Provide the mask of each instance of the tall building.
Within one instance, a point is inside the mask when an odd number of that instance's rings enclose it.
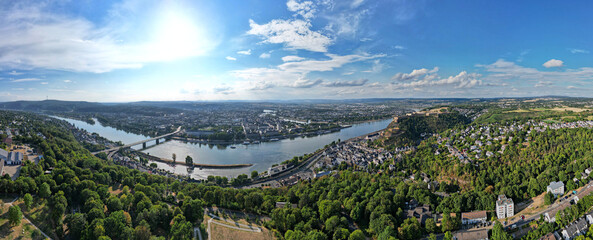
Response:
[[[508,198],[504,195],[499,195],[497,200],[496,203],[496,211],[498,219],[501,219],[510,217],[514,215],[514,203],[512,199]]]

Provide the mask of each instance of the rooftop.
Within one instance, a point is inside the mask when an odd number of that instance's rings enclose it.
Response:
[[[487,212],[485,211],[475,211],[471,212],[466,212],[462,213],[461,219],[472,219],[487,218]]]
[[[558,189],[556,188],[564,187],[564,183],[561,181],[557,181],[559,182],[549,182],[551,183],[547,186],[553,189]]]

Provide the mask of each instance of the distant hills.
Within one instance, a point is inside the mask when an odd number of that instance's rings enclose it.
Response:
[[[79,101],[46,100],[40,101],[17,101],[0,103],[0,109],[18,110],[36,112],[115,112],[125,110],[129,110],[131,107],[138,110],[143,107],[158,108],[165,111],[175,111],[172,109],[193,109],[197,107],[213,107],[217,105],[244,104],[314,104],[365,103],[369,104],[376,103],[389,102],[416,103],[421,102],[432,103],[440,101],[452,102],[479,101],[487,102],[496,101],[503,99],[519,99],[523,100],[536,99],[547,99],[551,98],[558,99],[585,99],[583,98],[572,98],[560,96],[544,96],[540,97],[508,98],[377,98],[355,99],[343,99],[339,100],[325,99],[282,100],[239,100],[217,101],[145,101],[122,103],[106,103]]]

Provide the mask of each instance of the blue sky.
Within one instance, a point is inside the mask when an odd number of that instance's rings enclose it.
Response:
[[[310,1],[295,0],[187,1],[143,1],[137,0],[111,1],[20,1],[0,0],[0,101],[53,99],[116,102],[151,100],[236,100],[354,98],[389,97],[507,97],[557,95],[593,97],[593,34],[591,30],[593,2],[575,0],[568,5],[558,1],[510,1],[332,0]]]

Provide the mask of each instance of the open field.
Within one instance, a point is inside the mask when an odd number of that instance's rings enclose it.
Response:
[[[260,221],[266,219],[255,215],[248,214],[217,208],[218,216],[214,215],[205,214],[203,223],[206,227],[208,232],[208,239],[211,240],[236,239],[255,240],[263,239],[265,240],[270,239],[274,239],[273,234],[270,230],[266,229]],[[215,213],[207,210],[206,212]]]
[[[0,199],[1,204],[0,209],[0,239],[21,239],[25,240],[32,239],[36,240],[39,239],[44,239],[43,235],[33,226],[29,222],[24,219],[22,219],[20,224],[16,226],[10,226],[8,219],[8,210],[11,206],[9,203],[13,201],[15,197],[8,197]],[[24,210],[21,205],[21,210],[25,211]],[[13,202],[16,204],[19,202]]]
[[[209,239],[214,240],[230,240],[234,239],[241,240],[270,240],[274,239],[273,234],[269,230],[261,228],[264,230],[260,233],[250,232],[233,229],[228,227],[216,224],[211,224],[210,234]]]

